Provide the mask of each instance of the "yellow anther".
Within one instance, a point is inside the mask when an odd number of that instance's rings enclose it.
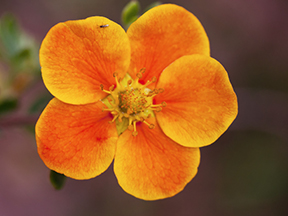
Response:
[[[106,99],[106,104],[110,104],[109,107],[103,107],[101,111],[109,111],[113,115],[113,119],[108,123],[119,122],[116,124],[123,122],[123,118],[128,118],[128,125],[127,129],[131,131],[133,136],[137,136],[138,134],[136,127],[136,122],[143,122],[151,129],[155,128],[155,125],[145,121],[152,116],[152,111],[157,112],[161,112],[162,108],[167,106],[167,104],[164,100],[161,104],[153,104],[152,98],[165,90],[161,88],[152,90],[145,88],[150,84],[156,82],[156,77],[152,77],[150,81],[147,81],[144,85],[139,83],[139,79],[141,79],[144,72],[145,72],[145,68],[142,68],[136,75],[136,80],[128,79],[125,84],[123,79],[120,84],[121,77],[120,79],[117,72],[113,73],[115,80],[116,85],[109,86],[109,91],[104,89],[104,85],[100,83],[100,89],[104,92],[110,94]]]
[[[132,80],[128,80],[127,83],[128,86],[132,84]]]
[[[154,83],[158,80],[157,79],[154,75],[154,77],[152,77],[151,82]]]
[[[160,104],[154,104],[149,107],[155,108],[156,107],[162,107],[160,106],[165,107],[167,106],[167,103],[164,101]]]
[[[139,72],[143,74],[144,72],[145,74],[146,69],[147,68],[141,68]]]
[[[155,125],[154,124],[150,124],[149,127],[149,129],[154,129],[155,127]]]
[[[100,89],[104,92],[110,94],[111,94],[111,91],[108,91],[104,89],[104,85],[102,84],[100,84]]]
[[[115,86],[113,85],[109,87],[109,91],[112,92],[113,91]]]
[[[131,131],[133,130],[133,125],[129,125],[127,129]]]
[[[167,105],[168,104],[164,101],[161,103],[162,107],[166,107]]]
[[[148,123],[145,119],[143,122],[144,123],[147,125],[149,125],[147,126],[151,129],[155,128],[155,125],[153,124]]]
[[[158,107],[154,110],[157,112],[160,112],[162,109],[162,107]]]
[[[153,90],[154,94],[158,94],[159,92],[159,90],[157,89],[155,89]]]
[[[100,84],[100,88],[103,92],[104,86],[103,84]]]

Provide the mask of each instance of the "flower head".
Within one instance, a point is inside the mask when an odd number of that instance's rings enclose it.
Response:
[[[87,179],[92,178],[104,172],[114,160],[114,171],[120,185],[126,192],[142,199],[152,200],[170,197],[180,192],[191,179],[196,175],[200,160],[199,147],[209,145],[225,132],[237,115],[237,99],[229,80],[227,73],[221,64],[210,56],[208,38],[201,24],[195,16],[183,8],[172,4],[164,4],[148,11],[130,26],[126,33],[119,25],[104,17],[91,17],[84,20],[70,21],[58,24],[51,29],[43,41],[40,51],[40,61],[44,83],[48,89],[54,96],[41,115],[36,126],[36,137],[39,155],[49,168],[72,178],[79,179]]]

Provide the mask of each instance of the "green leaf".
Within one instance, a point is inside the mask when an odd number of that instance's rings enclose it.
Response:
[[[62,188],[64,185],[66,181],[67,177],[64,175],[56,172],[52,170],[50,172],[50,181],[53,186],[56,190],[58,190],[62,189]]]
[[[155,2],[151,4],[144,9],[144,13],[153,8],[162,4],[160,1],[156,1],[158,2]]]
[[[18,100],[15,98],[12,98],[8,99],[4,99],[4,100],[0,102],[0,115],[2,114],[16,109],[18,105]]]
[[[15,17],[11,14],[6,14],[2,16],[0,20],[0,41],[6,52],[6,56],[7,55],[10,57],[14,56],[19,50],[19,46],[18,46],[20,35],[20,31],[19,26]]]
[[[27,71],[38,73],[39,71],[39,64],[38,57],[39,45],[34,38],[29,35],[21,29],[14,15],[10,14],[4,14],[0,19],[0,56],[3,60],[7,62],[11,69],[11,71],[15,73],[23,71]]]
[[[122,22],[124,26],[126,29],[139,17],[140,11],[140,5],[138,1],[132,0],[134,1],[130,1],[124,8],[122,12]]]

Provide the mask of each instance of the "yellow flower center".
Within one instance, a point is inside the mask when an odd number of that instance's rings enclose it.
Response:
[[[122,113],[135,114],[140,113],[140,112],[145,110],[145,106],[147,102],[144,95],[142,95],[141,89],[133,89],[122,92],[120,92],[119,97],[119,107],[121,112],[122,110]]]
[[[113,76],[115,77],[117,87],[115,89],[113,84],[109,89],[109,91],[105,90],[103,84],[100,85],[101,90],[110,95],[106,98],[109,102],[109,108],[105,108],[103,107],[102,111],[109,111],[113,116],[113,120],[109,123],[112,123],[118,119],[118,122],[122,122],[124,117],[128,119],[128,129],[132,131],[132,135],[136,136],[138,133],[136,129],[136,123],[141,122],[145,123],[152,130],[156,125],[151,124],[146,120],[152,116],[154,111],[159,112],[167,105],[166,102],[156,105],[153,104],[153,97],[160,93],[164,92],[164,89],[156,89],[152,90],[146,87],[150,84],[156,82],[156,78],[154,76],[151,81],[147,81],[147,83],[143,85],[138,82],[142,75],[145,71],[145,69],[141,69],[139,73],[137,73],[137,77],[135,80],[129,79],[125,85],[117,78],[118,74],[114,72]]]

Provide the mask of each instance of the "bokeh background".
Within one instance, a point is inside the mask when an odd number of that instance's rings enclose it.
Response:
[[[18,100],[18,108],[0,115],[0,216],[24,216],[28,215],[57,216],[131,215],[136,216],[241,216],[288,216],[288,69],[288,0],[181,0],[169,2],[183,6],[199,18],[207,32],[211,45],[211,55],[222,63],[227,70],[239,100],[239,115],[227,132],[222,135],[220,139],[210,146],[202,148],[201,154],[202,158],[198,174],[180,194],[168,199],[151,202],[139,200],[125,193],[118,184],[111,167],[102,175],[94,179],[83,181],[68,179],[64,188],[58,192],[49,183],[49,171],[38,156],[32,127],[40,114],[39,105],[32,104],[41,97],[45,101],[51,97],[42,83],[37,64],[37,55],[32,61],[33,75],[26,69],[24,77],[18,74],[16,85],[18,92],[10,93]],[[17,17],[22,29],[35,39],[35,46],[38,46],[49,29],[58,22],[74,19],[80,19],[95,15],[101,15],[120,23],[121,11],[129,0],[0,0],[0,17],[7,12],[11,12]],[[3,58],[0,63],[0,74],[3,82],[13,68]],[[140,0],[143,9],[154,1]],[[24,88],[20,83],[25,83]]]

